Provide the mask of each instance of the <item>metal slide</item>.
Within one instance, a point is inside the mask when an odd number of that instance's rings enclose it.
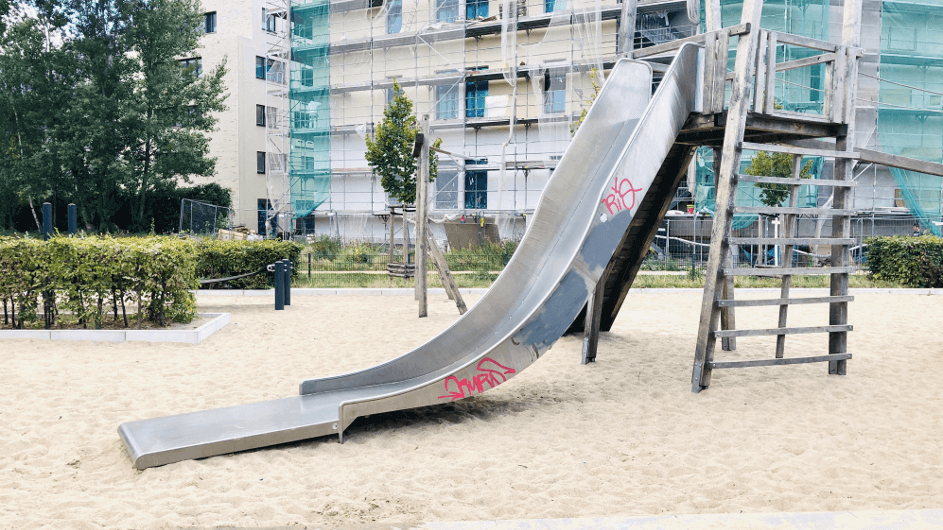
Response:
[[[626,238],[638,218],[650,225],[653,210],[664,213],[670,194],[657,205],[646,199],[651,191],[666,194],[658,182],[666,167],[685,166],[690,157],[690,149],[677,150],[674,140],[691,113],[699,109],[701,49],[691,44],[682,47],[655,94],[651,97],[652,68],[646,63],[622,60],[616,64],[592,108],[550,179],[526,234],[506,268],[478,303],[444,332],[413,351],[375,367],[346,375],[302,381],[299,396],[270,401],[130,422],[118,429],[138,469],[334,434],[341,436],[356,417],[453,401],[475,395],[503,383],[533,363],[563,335],[583,309],[601,277],[618,275],[614,267],[638,266],[619,262],[620,249],[634,246]],[[668,179],[677,184],[677,174]]]

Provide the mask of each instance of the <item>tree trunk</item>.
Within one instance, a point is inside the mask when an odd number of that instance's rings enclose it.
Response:
[[[43,229],[39,220],[31,197],[28,200],[32,215],[38,231],[42,232]]]

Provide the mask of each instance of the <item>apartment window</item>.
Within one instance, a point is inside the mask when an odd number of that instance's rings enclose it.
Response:
[[[458,192],[459,172],[457,167],[449,167],[441,165],[438,168],[438,175],[435,181],[435,208],[440,209],[458,209]]]
[[[301,71],[301,85],[307,87],[312,87],[314,84],[314,69],[309,67],[304,67]]]
[[[261,199],[257,199],[257,233],[261,235],[265,235],[267,231],[266,228],[268,213],[271,208],[270,202],[266,199]]]
[[[465,209],[487,209],[487,171],[465,171]]]
[[[292,127],[295,129],[312,129],[316,127],[317,123],[317,111],[312,112],[308,111],[294,111],[292,114],[292,118],[293,122]]]
[[[483,18],[488,18],[488,0],[466,0],[466,19],[472,20],[480,17]]]
[[[198,78],[202,76],[202,60],[199,56],[195,58],[185,59],[179,61],[179,64],[185,69],[193,68],[193,70],[196,74]]]
[[[204,29],[205,33],[215,33],[217,30],[217,13],[215,12],[204,13]]]
[[[266,153],[258,150],[257,155],[257,173],[262,174],[266,173]]]
[[[275,107],[266,107],[266,116],[265,120],[269,127],[275,127],[279,125],[278,118],[278,109]]]
[[[488,81],[466,82],[466,117],[485,117],[485,104],[488,93]]]
[[[255,77],[258,79],[265,79],[266,69],[266,59],[260,56],[256,56],[256,60]]]
[[[458,18],[459,10],[459,0],[436,0],[436,10],[437,20],[440,22],[454,22]]]
[[[387,33],[392,34],[401,32],[402,28],[402,0],[389,0],[389,10],[387,16]]]
[[[566,71],[561,69],[555,71],[551,69],[544,75],[544,105],[546,113],[561,113],[565,111],[566,101]]]
[[[566,0],[544,0],[545,8],[545,13],[551,13],[555,11],[562,11],[566,9]]]
[[[266,107],[263,105],[256,105],[256,126],[266,126]]]
[[[436,119],[441,120],[450,119],[454,119],[458,117],[459,107],[459,89],[458,85],[442,85],[436,87]]]
[[[263,29],[270,33],[275,33],[277,29],[276,23],[277,15],[275,14],[269,13],[267,9],[263,7]]]

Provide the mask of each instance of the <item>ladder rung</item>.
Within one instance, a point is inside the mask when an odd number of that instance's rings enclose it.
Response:
[[[852,359],[852,354],[846,353],[818,356],[791,358],[779,358],[750,361],[724,361],[720,362],[712,361],[708,363],[709,367],[714,369],[756,367],[780,365],[801,364],[819,362],[831,362]]]
[[[786,305],[807,304],[828,303],[849,302],[853,301],[854,296],[826,296],[824,297],[786,298],[770,299],[760,299],[746,300],[742,299],[732,300],[717,300],[718,307],[745,307]]]
[[[822,333],[843,332],[852,331],[852,325],[830,325],[826,326],[804,327],[792,327],[757,329],[727,330],[718,330],[714,331],[714,335],[719,338],[734,337],[744,337],[767,336]]]
[[[747,182],[762,183],[797,185],[814,185],[825,186],[848,187],[858,187],[857,181],[847,180],[815,179],[802,179],[782,178],[765,176],[743,175],[738,175],[738,180]]]
[[[785,214],[792,214],[796,215],[805,214],[812,214],[826,216],[854,215],[858,210],[848,209],[816,208],[780,207],[756,206],[734,206],[732,210],[735,213],[768,214],[768,215]]]
[[[784,268],[780,267],[758,268],[724,268],[722,273],[726,276],[772,276],[795,275],[818,275],[855,273],[856,267],[847,266],[849,267],[802,267]]]
[[[853,238],[772,238],[750,237],[732,237],[728,239],[729,244],[742,245],[797,245],[808,246],[823,245],[827,246],[834,245],[853,245],[858,241]]]
[[[859,159],[859,153],[852,151],[841,151],[825,149],[820,149],[790,146],[767,144],[761,144],[749,142],[742,142],[742,149],[748,150],[774,152],[808,156],[818,156],[851,159]]]

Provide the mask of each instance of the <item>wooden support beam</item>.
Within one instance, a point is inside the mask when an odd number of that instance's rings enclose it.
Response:
[[[822,362],[833,362],[839,358],[841,363],[853,356],[849,353],[838,355],[830,355],[790,358],[768,359],[752,361],[741,361],[711,362],[711,369],[717,369],[756,367],[799,364]]]
[[[865,149],[858,148],[856,151],[859,155],[859,160],[877,164],[936,176],[943,177],[943,164],[919,160],[901,156]]]
[[[855,151],[815,149],[810,148],[785,145],[767,144],[763,144],[748,142],[743,142],[742,149],[747,150],[761,151],[792,154],[807,156],[819,156],[833,158],[858,159],[860,155]]]
[[[797,181],[792,179],[776,177],[745,175],[740,175],[738,180],[746,182],[762,183],[812,185],[821,186],[834,186],[857,187],[857,181],[852,181],[820,179],[801,179]]]
[[[427,272],[428,257],[427,244],[428,218],[427,212],[429,180],[429,149],[431,141],[429,134],[429,115],[425,113],[420,121],[420,129],[423,140],[420,150],[420,154],[418,162],[416,182],[417,233],[416,288],[419,304],[419,318],[426,317],[428,313],[427,286],[428,277]]]
[[[720,330],[714,332],[717,337],[746,337],[769,336],[779,336],[799,334],[827,333],[839,331],[852,331],[852,325],[834,326],[830,325],[828,326],[796,327],[787,327],[760,329]]]
[[[803,37],[798,35],[774,31],[770,32],[776,36],[778,42],[817,50],[827,52],[836,52],[840,46],[826,41]]]
[[[777,72],[791,70],[829,62],[835,61],[837,57],[835,53],[827,53],[825,54],[817,55],[810,57],[776,64],[775,69]]]
[[[835,267],[774,267],[752,268],[738,268],[724,269],[723,274],[733,276],[757,276],[774,277],[786,274],[793,275],[817,275],[846,274],[855,272],[856,268],[852,266],[839,266]],[[842,296],[845,294],[834,294],[831,296]]]
[[[427,231],[427,243],[433,263],[437,270],[441,282],[450,300],[454,300],[460,315],[467,313],[467,308],[460,291],[451,272],[447,262],[430,231]]]
[[[696,393],[709,386],[712,360],[716,338],[713,331],[717,329],[720,313],[715,301],[726,280],[724,262],[730,251],[728,240],[731,234],[733,216],[731,211],[737,186],[737,175],[742,155],[741,146],[749,109],[751,105],[751,86],[756,63],[754,55],[757,49],[763,0],[744,0],[740,25],[757,29],[739,37],[737,46],[735,71],[724,134],[723,152],[716,195],[717,206],[710,239],[718,243],[711,246],[706,274],[692,376],[692,391]]]
[[[859,210],[848,209],[812,208],[784,207],[774,207],[760,206],[756,207],[750,206],[734,206],[733,213],[763,214],[768,215],[788,214],[797,215],[804,214],[825,216],[832,215],[855,215]]]
[[[781,237],[777,238],[773,237],[730,237],[730,244],[745,245],[774,245],[778,244],[785,245],[799,245],[804,246],[827,245],[853,245],[858,241],[854,238],[841,238],[837,239],[831,238],[811,238]]]
[[[736,329],[735,309],[732,307],[722,307],[720,318],[721,330]],[[728,275],[724,280],[721,295],[723,300],[733,300],[735,297],[734,286],[734,278]],[[722,149],[716,148],[713,151],[713,169],[715,178],[714,183],[716,189],[718,184],[722,157]],[[723,337],[721,343],[721,347],[723,351],[736,351],[736,337]],[[733,250],[728,247],[728,251],[724,258],[724,268],[733,268],[733,262],[732,258]]]
[[[719,300],[718,305],[722,307],[750,307],[765,306],[792,305],[813,304],[839,302],[849,302],[854,300],[853,296],[837,297],[827,296],[823,297],[783,298],[770,299],[732,300]]]
[[[796,234],[798,226],[797,221],[797,215],[784,213],[781,217],[781,227],[786,240]],[[785,243],[782,254],[782,266],[791,267],[794,250],[794,244]],[[793,180],[797,181],[801,180],[802,160],[802,155],[793,155]],[[789,297],[791,282],[791,275],[782,275],[780,297],[785,299]],[[790,209],[797,206],[800,185],[796,184],[790,185],[789,202]],[[780,305],[779,310],[778,327],[785,328],[787,324],[788,305]],[[775,353],[775,358],[784,358],[785,335],[778,335]]]
[[[722,29],[722,24],[720,0],[703,0],[705,3],[705,19],[706,32],[714,32]]]
[[[618,48],[622,56],[629,58],[633,58],[634,42],[634,37],[636,29],[637,6],[638,0],[623,0],[621,8],[618,38]]]

